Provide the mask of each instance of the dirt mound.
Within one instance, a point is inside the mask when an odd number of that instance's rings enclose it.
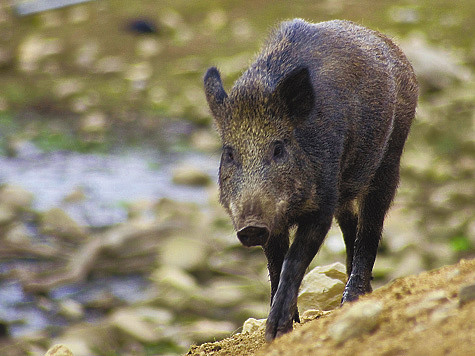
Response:
[[[319,355],[465,355],[473,354],[475,346],[475,260],[461,260],[458,264],[423,273],[419,275],[400,278],[353,303],[302,325],[295,324],[293,332],[282,337],[269,344],[265,343],[262,329],[254,333],[238,334],[221,341],[192,347],[187,355],[314,355],[317,349]],[[341,326],[347,322],[346,318],[360,307],[362,320],[369,309],[379,309],[364,307],[372,304],[382,306],[371,321],[371,331],[366,331],[365,326],[355,327],[349,333],[343,335]]]

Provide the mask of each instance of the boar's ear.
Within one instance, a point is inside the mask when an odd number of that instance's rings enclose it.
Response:
[[[277,85],[276,91],[284,105],[290,117],[294,119],[303,119],[307,118],[314,106],[315,97],[309,71],[306,66],[299,66],[286,75]]]
[[[228,97],[223,87],[219,71],[216,67],[210,67],[207,71],[204,77],[204,87],[207,100],[208,104],[213,115],[216,121],[222,120],[221,116],[224,100]],[[220,122],[217,122],[218,126],[222,126]]]

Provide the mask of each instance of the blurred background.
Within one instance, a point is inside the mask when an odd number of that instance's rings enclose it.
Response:
[[[315,22],[337,18],[351,20],[389,35],[403,48],[417,72],[421,88],[418,112],[403,156],[401,186],[387,220],[374,272],[376,287],[393,279],[475,256],[475,81],[475,4],[472,0],[354,1],[331,0],[311,1],[124,1],[126,0],[1,1],[0,8],[0,354],[4,355],[42,355],[53,343],[64,342],[77,355],[182,355],[191,344],[215,340],[239,331],[244,319],[266,317],[269,307],[269,285],[264,254],[259,248],[246,249],[239,244],[228,218],[218,205],[216,179],[220,148],[202,91],[202,75],[211,64],[220,67],[227,89],[250,63],[272,28],[281,20],[298,17]],[[312,266],[344,261],[344,246],[339,229],[334,226]]]

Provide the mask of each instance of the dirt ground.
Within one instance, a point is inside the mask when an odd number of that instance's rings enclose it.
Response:
[[[294,331],[266,345],[262,330],[253,333],[237,334],[221,341],[192,347],[186,355],[300,355],[340,355],[383,355],[387,356],[406,355],[458,355],[462,356],[475,355],[475,299],[474,295],[475,273],[475,260],[462,260],[457,264],[426,272],[416,276],[410,276],[398,279],[366,296],[362,297],[358,302],[347,305],[321,317],[301,325],[294,325]],[[332,326],[346,316],[350,308],[369,300],[382,303],[383,308],[381,312],[375,329],[342,342],[336,342],[332,335]]]

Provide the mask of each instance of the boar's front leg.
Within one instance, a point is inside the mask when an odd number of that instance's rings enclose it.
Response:
[[[292,330],[293,324],[293,319],[297,311],[297,302],[298,290],[306,270],[322,243],[331,225],[332,215],[319,213],[305,218],[299,224],[295,239],[286,256],[283,263],[279,284],[274,296],[266,326],[266,340],[270,341],[279,336]]]
[[[289,248],[289,234],[288,230],[280,234],[271,235],[267,243],[263,246],[264,252],[267,258],[268,262],[268,268],[271,285],[271,297],[270,301],[272,306],[273,300],[279,284],[280,276],[283,262]],[[294,315],[294,320],[300,323],[299,316],[297,309]]]

